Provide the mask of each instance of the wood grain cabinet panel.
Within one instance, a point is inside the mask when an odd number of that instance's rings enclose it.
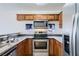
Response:
[[[51,38],[53,39],[49,39],[49,55],[52,56],[62,56],[63,54],[63,44],[56,40],[57,39]]]
[[[53,47],[54,49],[53,44],[53,39],[49,39],[49,56],[53,56]]]
[[[26,48],[25,52],[27,56],[32,56],[33,52],[32,51],[32,39],[28,38],[29,39],[26,39],[27,46],[25,43],[25,50]]]
[[[16,52],[17,56],[32,56],[32,39],[26,39],[24,40],[18,44],[17,45]]]
[[[62,17],[63,16],[62,12],[59,14],[59,28],[62,28],[62,20],[63,22]]]
[[[16,51],[16,55],[19,56],[24,56],[25,54],[24,50],[25,50],[23,41],[21,42],[18,44],[17,43]],[[24,41],[25,41],[25,40],[24,39]]]
[[[48,21],[55,21],[54,16],[53,14],[48,16]]]
[[[26,15],[26,13],[24,16],[24,20],[34,20],[34,16],[32,15]]]
[[[43,20],[54,21],[58,21],[59,19],[59,15],[57,14],[17,14],[17,19],[18,21],[22,21],[35,20]]]
[[[25,19],[24,14],[17,14],[17,20],[19,21],[23,21]]]
[[[63,50],[63,44],[58,41],[55,39],[54,39],[53,43],[54,41],[53,47],[54,45],[53,54],[55,56],[62,56]]]
[[[54,15],[54,20],[57,21],[59,21],[59,15],[57,14]]]

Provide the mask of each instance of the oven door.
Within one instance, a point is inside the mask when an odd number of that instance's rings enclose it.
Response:
[[[38,40],[33,40],[33,51],[48,51],[48,40],[36,39]]]

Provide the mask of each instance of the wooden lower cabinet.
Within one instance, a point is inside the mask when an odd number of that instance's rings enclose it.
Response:
[[[32,56],[32,39],[29,38],[24,40],[23,41],[18,44],[17,43],[16,54],[18,56]]]
[[[51,38],[53,39],[49,39],[49,56],[62,56],[63,54],[63,44],[56,40],[57,39]]]
[[[49,39],[49,56],[53,56],[53,39]]]
[[[32,39],[26,39],[27,46],[26,44],[25,46],[25,50],[26,56],[32,56],[33,52],[32,51]]]
[[[32,56],[33,54],[32,48],[33,50],[32,45],[32,39],[30,38],[28,38],[24,40],[18,44],[17,43],[16,51],[16,55],[19,56]],[[50,39],[49,40],[49,56],[62,56],[63,54],[63,44],[56,40],[57,39],[52,38]]]

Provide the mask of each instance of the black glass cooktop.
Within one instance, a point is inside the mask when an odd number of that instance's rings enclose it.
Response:
[[[34,38],[36,38],[41,39],[39,38],[43,39],[41,38],[47,38],[47,34],[34,34]]]

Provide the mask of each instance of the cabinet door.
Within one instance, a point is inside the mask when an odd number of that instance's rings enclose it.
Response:
[[[56,39],[52,38],[53,39],[49,39],[49,56],[62,56],[63,54],[63,44],[62,44],[58,41]]]
[[[17,14],[17,20],[20,21],[24,20],[24,14]]]
[[[57,49],[56,39],[53,39],[53,56],[56,56],[57,55],[58,47]]]
[[[58,43],[54,38],[54,45],[53,54],[54,56],[58,56],[59,54],[60,47],[59,47]]]
[[[26,21],[33,20],[34,20],[34,15],[30,14],[26,14],[25,13],[24,18]]]
[[[17,45],[16,52],[17,56],[31,56],[32,54],[32,39],[26,39],[24,40],[18,44]]]
[[[25,50],[26,56],[32,56],[32,39],[28,38],[30,39],[26,39],[25,46]]]
[[[33,54],[32,48],[33,50],[32,45],[32,39],[29,39],[29,55],[32,56]]]
[[[59,56],[63,56],[63,44],[58,41],[57,44],[59,48],[58,50],[58,54]]]
[[[53,56],[53,39],[49,39],[49,56]]]
[[[57,21],[59,21],[59,14],[55,14],[54,16],[54,20]]]
[[[19,56],[24,56],[25,54],[24,49],[24,45],[23,41],[21,42],[18,44],[17,43],[16,51],[16,55]]]
[[[56,56],[62,56],[63,48],[62,44],[58,41],[55,39],[54,38],[53,45],[54,49],[53,50],[53,55]]]
[[[50,15],[48,15],[48,21],[54,21],[54,15],[52,14]]]
[[[62,28],[62,11],[59,15],[59,28]]]

